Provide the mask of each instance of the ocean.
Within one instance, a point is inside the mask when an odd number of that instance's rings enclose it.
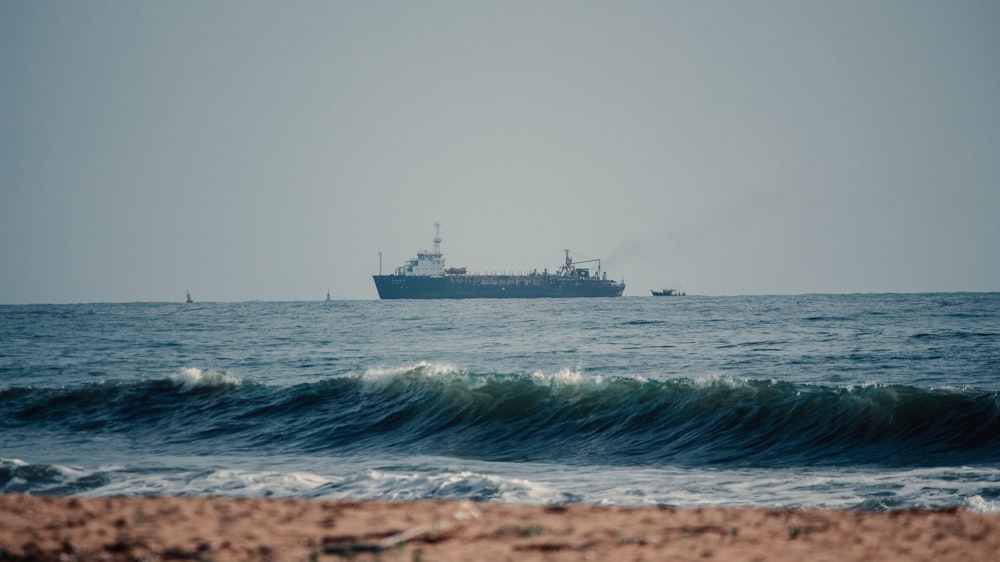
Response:
[[[1000,512],[1000,293],[948,293],[508,300],[74,304],[0,306],[0,492],[40,495],[198,495],[403,500],[438,498],[512,503],[817,508],[871,510],[960,506],[983,512]]]

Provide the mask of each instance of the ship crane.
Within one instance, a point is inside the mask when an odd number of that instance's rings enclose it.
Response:
[[[577,261],[574,262],[571,258],[569,249],[565,249],[565,263],[559,270],[559,275],[568,276],[573,276],[576,270],[576,266],[582,264],[597,262],[598,265],[597,270],[597,277],[599,278],[601,274],[601,268],[600,259],[593,259]]]

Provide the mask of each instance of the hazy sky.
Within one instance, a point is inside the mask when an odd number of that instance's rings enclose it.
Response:
[[[567,247],[578,257],[600,258],[610,277],[627,281],[626,295],[648,295],[648,289],[681,285],[690,293],[718,295],[824,292],[1000,291],[1000,2],[988,0],[728,1],[397,1],[2,1],[0,11],[0,303],[182,300],[188,288],[197,301],[286,300],[378,298],[372,280],[381,252],[386,273],[432,243],[435,222],[440,222],[446,263],[479,271],[555,269]]]

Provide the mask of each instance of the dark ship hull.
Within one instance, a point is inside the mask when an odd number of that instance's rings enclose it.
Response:
[[[624,290],[624,284],[595,278],[566,278],[548,274],[527,275],[460,275],[436,277],[393,275],[373,275],[380,299],[455,299],[478,298],[560,298],[583,297],[621,297]]]

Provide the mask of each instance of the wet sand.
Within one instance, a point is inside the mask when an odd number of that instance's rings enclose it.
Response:
[[[910,510],[881,513],[819,510],[733,509],[612,508],[581,505],[559,506],[531,506],[455,501],[423,501],[406,503],[200,497],[38,497],[10,494],[0,496],[0,560],[81,561],[167,560],[232,561],[420,561],[570,561],[739,560],[784,561],[927,560],[994,561],[1000,559],[1000,515],[981,514],[959,509],[936,511]]]

